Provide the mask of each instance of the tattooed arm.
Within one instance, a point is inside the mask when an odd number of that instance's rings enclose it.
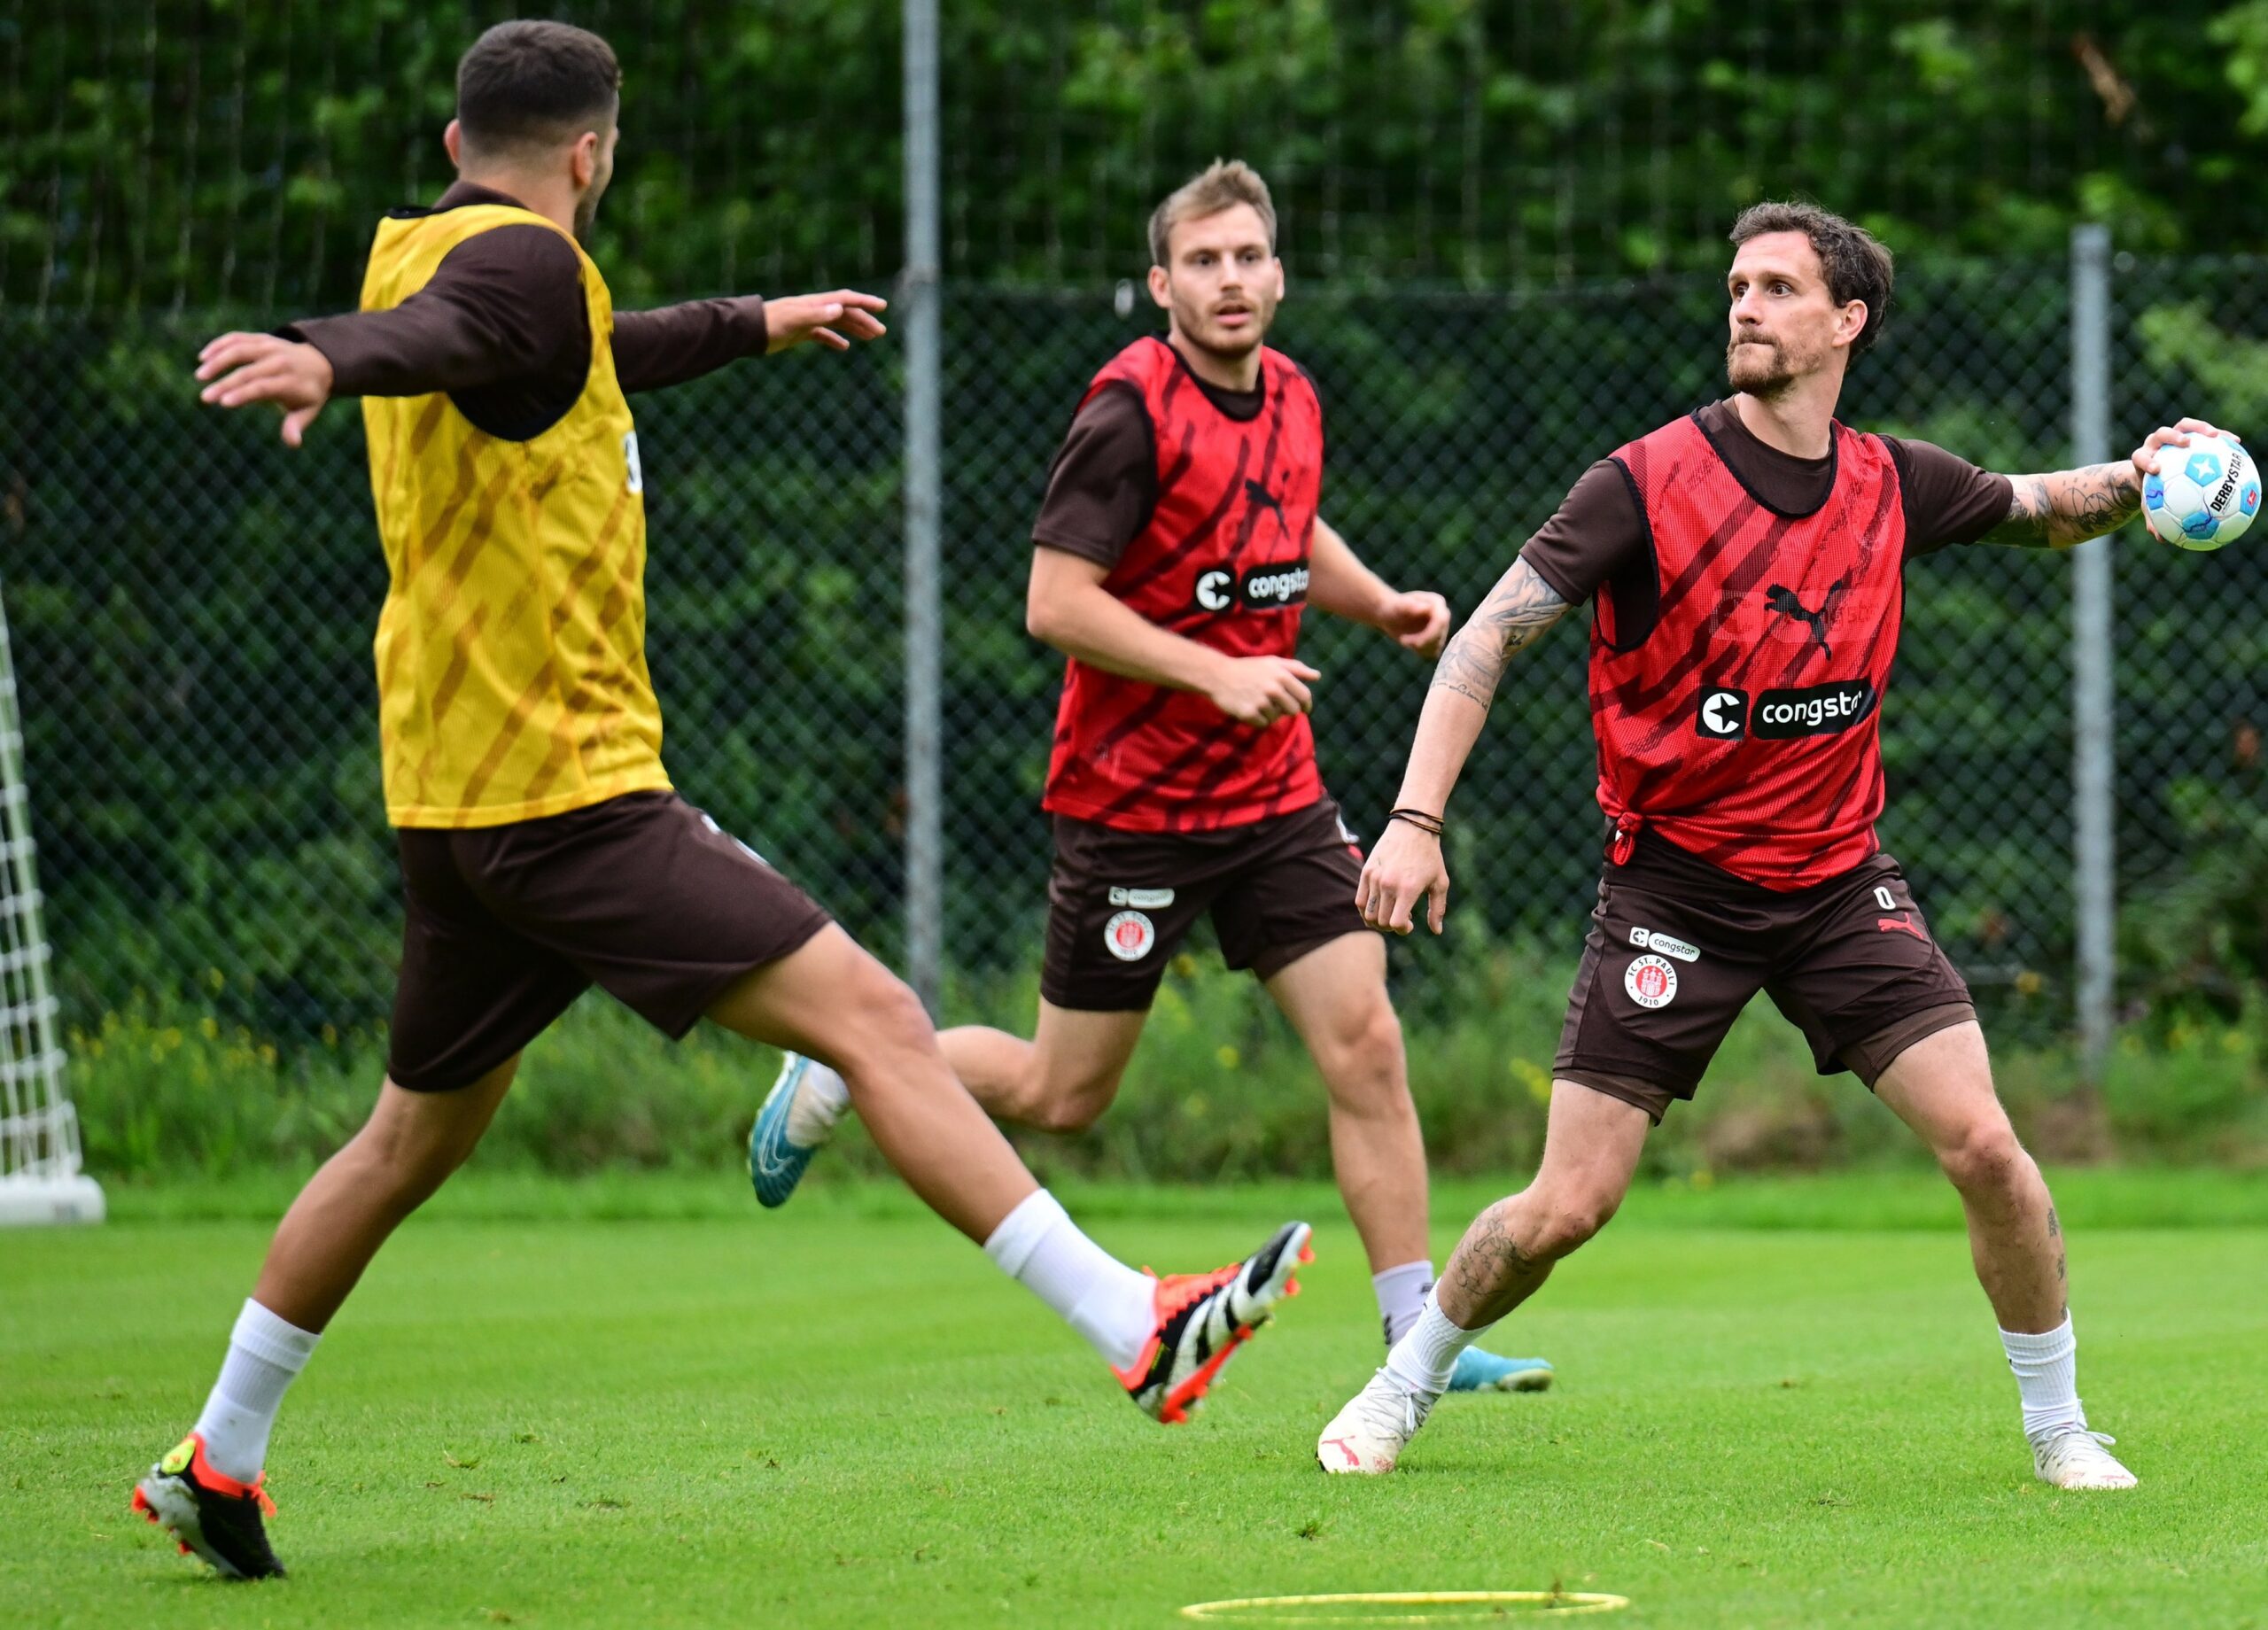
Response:
[[[2140,512],[2143,478],[2158,469],[2157,456],[2162,447],[2186,446],[2191,433],[2219,434],[2201,419],[2183,418],[2176,427],[2156,429],[2129,460],[2055,472],[2010,477],[2014,494],[2007,519],[1985,536],[1984,541],[2039,548],[2065,548],[2117,530]]]
[[[1564,616],[1569,605],[1524,558],[1514,563],[1472,618],[1448,643],[1429,688],[1396,807],[1441,815],[1480,729],[1509,660]],[[1412,932],[1418,906],[1431,898],[1426,918],[1434,934],[1442,930],[1449,884],[1438,837],[1408,822],[1390,821],[1364,866],[1356,904],[1371,927],[1401,934]]]
[[[1464,627],[1451,640],[1442,655],[1431,687],[1448,689],[1479,704],[1484,718],[1510,658],[1558,620],[1569,606],[1525,559],[1517,559]],[[1411,788],[1405,783],[1404,803]],[[1448,788],[1441,789],[1445,803]]]
[[[2140,512],[2141,477],[2130,461],[2049,473],[2012,476],[2013,497],[2008,517],[1982,539],[1986,542],[2039,548],[2065,548],[2117,530]]]

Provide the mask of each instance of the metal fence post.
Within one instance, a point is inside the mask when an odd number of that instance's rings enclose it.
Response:
[[[2097,1082],[2110,1046],[2114,1025],[2116,934],[2113,585],[2112,538],[2106,535],[2073,551],[2074,851],[2077,957],[2077,1012],[2084,1077]],[[2072,438],[2076,464],[2107,462],[2111,450],[2109,394],[2110,314],[2109,292],[2110,239],[2107,226],[2076,226],[2071,239]]]
[[[906,965],[909,980],[934,1017],[939,1011],[942,984],[941,654],[939,541],[941,513],[938,132],[938,29],[936,0],[904,0],[904,88],[906,261],[901,284],[905,365],[905,582]]]

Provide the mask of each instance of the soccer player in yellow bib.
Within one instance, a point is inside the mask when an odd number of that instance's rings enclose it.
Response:
[[[621,74],[604,40],[561,23],[519,21],[489,29],[462,58],[446,144],[461,178],[431,208],[396,212],[378,226],[358,313],[216,338],[199,358],[205,400],[223,408],[273,403],[293,447],[333,394],[361,397],[376,512],[391,578],[375,645],[385,798],[402,865],[408,915],[387,1074],[369,1122],[309,1182],[282,1222],[197,1425],[137,1486],[134,1504],[228,1578],[281,1573],[266,1534],[262,1466],[281,1397],[380,1245],[470,1153],[510,1084],[523,1049],[594,982],[674,1038],[704,1017],[747,1036],[823,1059],[842,1073],[876,1144],[920,1197],[1090,1342],[1141,1409],[1164,1423],[1182,1421],[1229,1355],[1293,1289],[1308,1227],[1286,1223],[1249,1259],[1211,1273],[1152,1278],[1103,1253],[1037,1183],[947,1067],[919,1000],[798,889],[674,792],[660,756],[661,717],[644,656],[645,484],[628,396],[810,340],[838,350],[882,335],[880,299],[848,291],[766,301],[752,296],[617,314],[582,243],[613,167]]]

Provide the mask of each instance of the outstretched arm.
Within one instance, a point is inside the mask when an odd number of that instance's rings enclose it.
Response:
[[[782,297],[741,296],[693,301],[643,311],[616,314],[612,351],[623,391],[632,394],[687,383],[742,358],[775,353],[810,340],[827,349],[848,350],[852,341],[871,341],[887,331],[876,314],[887,307],[882,298],[843,289],[824,294]]]
[[[2187,446],[2192,434],[2222,434],[2202,420],[2184,417],[2176,427],[2155,429],[2128,460],[2061,471],[2009,477],[2014,491],[2008,516],[1983,541],[2039,548],[2066,548],[2117,530],[2140,512],[2143,477],[2156,471],[2158,454],[2163,447]]]
[[[1523,558],[1508,570],[1472,617],[1448,643],[1427,694],[1396,806],[1440,818],[1480,732],[1509,661],[1566,614],[1569,603]],[[1441,932],[1449,885],[1439,836],[1406,820],[1389,821],[1364,866],[1357,894],[1357,905],[1370,927],[1402,934],[1412,932],[1419,904],[1431,898],[1426,920],[1434,933]]]
[[[1308,602],[1318,609],[1377,628],[1419,656],[1437,656],[1449,629],[1450,612],[1445,598],[1431,591],[1395,591],[1356,556],[1341,534],[1318,516],[1314,524]]]
[[[591,340],[579,261],[568,240],[548,227],[514,224],[479,233],[450,251],[424,287],[391,308],[299,322],[273,335],[238,332],[221,336],[199,354],[204,401],[228,408],[267,401],[283,409],[284,441],[298,447],[308,425],[332,395],[405,396],[519,384],[534,422],[526,435],[548,427],[574,402],[590,370]],[[616,315],[612,345],[618,383],[631,393],[694,379],[733,361],[811,341],[835,350],[882,336],[882,299],[850,290],[818,295],[713,299]]]
[[[226,408],[268,401],[284,410],[284,439],[298,447],[308,424],[331,396],[406,396],[464,391],[524,380],[538,395],[551,383],[565,404],[580,390],[590,354],[579,261],[569,240],[549,226],[510,224],[477,234],[449,251],[422,288],[390,308],[302,320],[270,334],[235,333],[221,336],[201,352],[197,377],[206,384],[203,400]]]

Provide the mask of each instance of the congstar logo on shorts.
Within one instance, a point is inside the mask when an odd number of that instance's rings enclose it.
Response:
[[[1713,740],[1784,740],[1836,734],[1858,725],[1874,713],[1878,699],[1869,679],[1852,679],[1801,688],[1770,690],[1753,699],[1744,690],[1719,687],[1705,687],[1700,694],[1694,721],[1697,734]]]
[[[1260,564],[1247,568],[1239,575],[1225,565],[1201,571],[1195,581],[1193,599],[1196,609],[1217,614],[1237,609],[1250,610],[1279,610],[1305,603],[1311,573],[1306,561],[1292,561]]]

